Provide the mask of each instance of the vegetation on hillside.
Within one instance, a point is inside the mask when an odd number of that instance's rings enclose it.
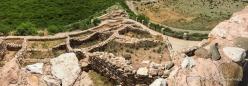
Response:
[[[11,31],[16,30],[18,26],[25,22],[29,22],[35,25],[38,29],[39,30],[43,30],[44,28],[56,26],[68,26],[66,29],[70,31],[78,29],[85,29],[93,26],[90,21],[97,15],[95,14],[100,14],[100,12],[106,12],[105,9],[118,3],[132,16],[134,16],[134,13],[129,9],[124,0],[68,0],[51,0],[42,0],[44,1],[36,0],[3,0],[0,4],[1,5],[0,12],[0,28],[1,26],[0,32],[6,35]],[[60,32],[65,31],[63,30],[57,29],[61,31],[53,31],[49,33]],[[18,30],[16,35],[23,35],[23,34],[19,34]],[[26,35],[31,35],[29,34],[24,34]]]

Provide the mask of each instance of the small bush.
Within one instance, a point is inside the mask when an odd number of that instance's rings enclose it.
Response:
[[[131,55],[127,54],[124,54],[123,56],[126,60],[130,60],[131,59]]]

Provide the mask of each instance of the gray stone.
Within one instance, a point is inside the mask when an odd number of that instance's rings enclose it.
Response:
[[[226,47],[224,48],[223,49],[224,53],[231,59],[235,62],[238,62],[243,61],[246,55],[246,53],[244,49],[235,47]]]
[[[212,59],[212,60],[216,61],[221,59],[218,49],[218,43],[214,43],[210,48],[210,52]]]
[[[166,70],[167,68],[168,70],[172,68],[174,65],[174,63],[172,62],[166,66]]]
[[[195,66],[196,63],[195,63],[194,59],[190,57],[186,57],[182,63],[181,66],[183,69],[189,67],[190,68],[194,66]]]
[[[43,64],[45,63],[38,63],[31,65],[27,65],[25,68],[25,70],[30,71],[32,73],[39,74],[43,74]]]

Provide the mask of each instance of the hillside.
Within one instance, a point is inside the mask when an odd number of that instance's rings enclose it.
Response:
[[[49,0],[41,0],[43,1],[37,0],[3,0],[0,4],[1,8],[0,9],[0,32],[5,33],[9,31],[10,30],[14,30],[20,25],[25,22],[30,22],[35,25],[36,28],[44,29],[52,25],[60,26],[64,26],[72,23],[77,22],[80,20],[85,20],[90,21],[94,16],[99,15],[106,13],[105,9],[118,3],[122,6],[127,8],[128,7],[123,5],[125,5],[123,0],[73,0],[67,1],[69,0],[57,0],[53,1]],[[7,31],[2,31],[4,30],[9,30]]]
[[[139,14],[144,14],[150,18],[150,20],[166,25],[177,28],[195,30],[210,30],[215,27],[218,23],[229,18],[232,14],[233,13],[242,10],[244,6],[248,4],[248,3],[244,1],[242,2],[238,0],[141,0],[139,1],[135,0],[133,1],[127,1],[129,7]]]

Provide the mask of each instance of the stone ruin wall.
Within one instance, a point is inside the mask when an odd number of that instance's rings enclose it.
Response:
[[[153,62],[143,63],[141,63],[148,66],[144,67],[147,71],[148,72],[140,70],[140,68],[137,69],[133,68],[130,61],[126,60],[122,57],[116,57],[112,54],[100,52],[95,52],[90,55],[89,54],[89,58],[90,68],[94,70],[104,76],[109,78],[112,83],[127,86],[133,86],[137,84],[149,85],[151,83],[157,78],[160,77],[168,77],[168,73],[166,73],[170,70],[165,69],[168,64],[157,64]],[[139,74],[142,74],[138,72],[142,71],[145,74],[141,75]],[[163,71],[168,71],[166,72],[165,72]]]

